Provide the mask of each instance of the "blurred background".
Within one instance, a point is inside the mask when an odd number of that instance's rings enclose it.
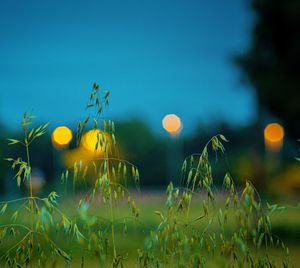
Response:
[[[59,181],[60,172],[77,157],[74,153],[77,122],[85,117],[85,108],[93,83],[97,81],[101,89],[111,90],[110,104],[105,113],[106,117],[115,121],[117,139],[122,156],[139,166],[142,189],[162,189],[170,180],[179,181],[182,159],[190,154],[200,152],[211,136],[222,132],[230,142],[226,146],[226,154],[215,161],[214,177],[217,185],[222,183],[225,172],[229,170],[234,178],[240,182],[251,179],[259,190],[274,198],[297,197],[300,191],[300,165],[295,158],[299,156],[300,120],[300,30],[300,2],[296,0],[281,0],[175,1],[25,1],[5,0],[1,2],[0,22],[0,158],[15,157],[20,154],[20,146],[7,146],[7,139],[21,136],[21,119],[25,111],[31,111],[36,115],[35,124],[50,122],[49,132],[31,147],[33,172],[37,182],[37,189],[46,191]],[[0,195],[21,195],[6,161],[0,160]],[[72,132],[61,132],[63,136],[68,135],[63,150],[53,138],[54,129],[64,125]],[[162,120],[169,114],[177,114],[167,122]]]

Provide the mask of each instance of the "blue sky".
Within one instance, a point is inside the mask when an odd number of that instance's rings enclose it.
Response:
[[[185,133],[190,133],[198,122],[212,122],[223,119],[235,125],[247,124],[256,115],[254,94],[240,83],[240,74],[229,59],[233,54],[245,50],[248,46],[253,18],[246,1],[236,0],[221,1],[217,0],[203,1],[124,0],[90,1],[29,1],[1,0],[0,14],[0,120],[10,128],[16,128],[24,111],[32,110],[38,117],[40,121],[50,121],[52,127],[63,124],[71,125],[84,117],[84,108],[91,86],[94,81],[102,87],[111,91],[111,103],[107,116],[116,119],[126,120],[132,117],[142,117],[157,132],[162,133],[161,121],[166,113],[176,113],[183,119]]]

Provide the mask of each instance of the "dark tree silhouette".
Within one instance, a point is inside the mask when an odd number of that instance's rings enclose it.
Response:
[[[251,45],[248,51],[244,54],[237,57],[236,60],[249,82],[255,88],[257,96],[259,107],[268,111],[283,120],[286,127],[292,136],[296,138],[300,137],[300,0],[252,0],[252,8],[256,16]]]

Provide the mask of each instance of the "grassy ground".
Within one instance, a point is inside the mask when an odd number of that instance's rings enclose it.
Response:
[[[136,202],[140,210],[140,214],[138,219],[133,218],[125,201],[115,205],[116,241],[117,252],[126,257],[125,267],[136,267],[135,263],[137,254],[137,249],[144,247],[144,240],[158,225],[160,221],[160,217],[153,212],[159,210],[164,213],[165,209],[164,205],[165,201],[165,197],[164,193],[149,192],[147,193],[134,193],[132,197]],[[300,245],[298,242],[300,238],[300,211],[291,206],[283,213],[277,212],[273,214],[272,219],[273,232],[287,242],[290,249],[291,261],[296,267],[300,262]],[[73,257],[73,261],[70,267],[82,267],[82,263],[87,267],[102,267],[96,256],[84,254],[84,247],[74,241],[74,239],[67,237],[61,233],[52,233],[53,240],[58,244],[66,251],[72,253]],[[66,211],[71,218],[76,215],[78,200],[68,199],[60,203],[61,210]],[[96,215],[103,220],[108,219],[108,212],[105,205],[101,204],[97,206],[92,206],[87,215]],[[203,214],[202,207],[202,203],[199,199],[195,198],[190,213],[190,220],[195,219]],[[273,249],[269,256],[281,267],[281,259],[282,253]],[[49,260],[45,265],[49,267],[63,267],[63,263],[59,261],[54,261],[50,255]],[[220,267],[224,265],[224,259],[214,259],[207,267]],[[6,249],[18,241],[10,240],[10,242],[0,244],[0,253],[3,254],[5,247]],[[194,224],[194,228],[205,228],[208,222],[205,218],[201,221]],[[233,218],[230,213],[227,227],[228,231],[234,227]],[[217,214],[218,209],[211,207],[210,210],[211,215]],[[219,195],[217,203],[224,202],[222,195]],[[217,219],[213,223],[212,228],[218,228]],[[110,239],[110,230],[106,229],[105,235]],[[124,218],[127,226],[127,233],[124,233]],[[25,223],[30,220],[27,218],[23,217]],[[81,255],[85,255],[83,260]],[[5,224],[4,220],[1,224]]]

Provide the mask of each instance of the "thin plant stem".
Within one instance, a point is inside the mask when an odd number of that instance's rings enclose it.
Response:
[[[27,159],[27,163],[29,170],[29,179],[30,201],[31,199],[30,205],[33,213],[33,205],[32,201],[33,197],[32,178],[31,170],[30,159],[29,149],[29,145],[27,141],[27,136],[25,131],[25,143]],[[31,233],[31,240],[32,246],[30,250],[30,268],[32,268],[33,249],[34,241],[34,235],[32,231]],[[31,230],[33,230],[34,224],[34,217],[32,217],[31,220]]]
[[[115,241],[115,237],[114,220],[113,208],[112,195],[112,189],[110,185],[109,188],[110,186],[109,192],[110,190],[109,199],[109,206],[110,212],[111,230],[112,243],[113,249],[114,259],[115,259],[117,255],[116,250]],[[107,160],[107,175],[108,179],[110,179],[109,164]],[[106,154],[108,154],[107,151],[107,147],[106,150]]]
[[[114,257],[115,259],[117,255],[116,253],[115,240],[114,220],[113,209],[112,197],[112,193],[110,190],[110,201],[109,199],[110,212],[111,228],[112,241]]]
[[[18,242],[13,246],[7,250],[8,253],[19,245],[23,243],[29,235],[33,235],[33,231],[28,231],[28,233]],[[1,256],[0,259],[1,260],[5,255],[5,254]],[[30,265],[32,265],[31,263]]]
[[[194,177],[193,182],[193,183],[190,196],[191,196],[191,200],[190,198],[188,206],[187,208],[186,219],[186,224],[188,224],[189,220],[189,216],[190,208],[192,200],[193,194],[195,190],[196,177],[195,179]]]

